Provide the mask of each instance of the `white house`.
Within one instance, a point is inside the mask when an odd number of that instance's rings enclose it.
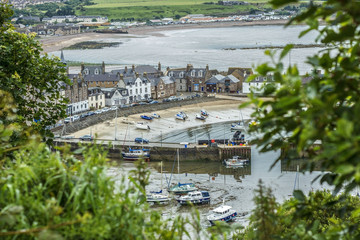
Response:
[[[261,77],[257,77],[249,83],[247,80],[249,76],[247,76],[244,81],[242,87],[242,93],[247,94],[251,92],[251,89],[254,93],[258,94],[262,94],[263,92],[263,86],[269,84],[275,84],[277,89],[280,87],[280,84],[273,81],[273,76]]]
[[[103,92],[102,93],[101,88],[97,87],[91,87],[93,88],[88,88],[88,93],[89,107],[93,109],[97,109],[105,107],[105,96]]]
[[[124,78],[122,74],[120,74],[120,80],[118,84],[119,89],[120,88],[124,88],[128,90],[129,99],[129,103],[141,101],[148,99],[151,97],[151,84],[150,80],[146,77],[144,76],[140,77],[139,74],[135,73],[137,74],[134,76]]]
[[[102,88],[102,92],[104,93],[105,99],[105,105],[108,106],[118,106],[120,105],[129,103],[129,99],[128,90],[124,88]]]

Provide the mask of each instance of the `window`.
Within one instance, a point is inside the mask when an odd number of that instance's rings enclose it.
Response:
[[[145,88],[145,93],[147,93],[147,88]]]
[[[138,94],[138,89],[136,89],[136,94]]]
[[[99,71],[97,67],[94,71],[94,74],[97,75],[99,74]]]
[[[142,93],[142,89],[140,87],[140,95]]]
[[[180,79],[180,85],[182,83],[182,79]]]
[[[184,76],[184,73],[182,72],[180,72],[179,77],[183,78],[182,77]]]
[[[141,85],[141,81],[139,84],[140,88],[142,84]]]
[[[84,74],[87,75],[89,74],[89,70],[87,68],[84,70]]]
[[[73,107],[73,111],[75,111],[75,107]]]
[[[135,86],[137,87],[137,82],[135,82]]]
[[[163,89],[163,85],[160,85],[160,89]]]
[[[122,91],[122,95],[126,95],[126,91],[124,91],[126,90]]]
[[[191,73],[191,76],[194,77],[195,76],[195,72],[194,69]]]
[[[132,90],[130,90],[130,95],[132,95]]]
[[[180,90],[182,90],[182,86],[180,86]]]
[[[174,76],[174,72],[170,72],[169,75],[170,76]]]
[[[203,76],[203,71],[202,70],[198,72],[198,76],[201,77]]]

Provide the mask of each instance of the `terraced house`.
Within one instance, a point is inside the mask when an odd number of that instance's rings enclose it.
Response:
[[[125,77],[121,74],[119,75],[120,77],[117,87],[121,89],[125,89],[128,91],[129,99],[128,103],[130,103],[142,101],[149,99],[151,96],[151,83],[147,76],[141,76],[137,73],[135,73],[135,76]]]
[[[77,74],[68,74],[68,76],[72,81],[72,85],[70,86],[67,85],[65,91],[65,97],[69,99],[69,103],[67,109],[67,113],[69,116],[75,114],[89,110],[88,93],[88,86],[83,77],[81,73]]]
[[[176,88],[175,77],[164,76],[162,77],[158,77],[150,78],[151,84],[151,98],[153,99],[157,99],[166,98],[171,96],[176,95]]]
[[[186,68],[171,69],[169,68],[166,70],[165,75],[175,78],[176,84],[176,91],[179,92],[204,92],[206,91],[206,87],[205,80],[210,78],[212,75],[211,71],[209,69],[208,65],[204,68],[195,68],[190,64],[188,64]]]

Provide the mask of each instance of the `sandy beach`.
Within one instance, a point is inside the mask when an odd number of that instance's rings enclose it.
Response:
[[[133,141],[136,137],[142,137],[151,140],[158,138],[162,135],[170,134],[172,131],[179,130],[184,130],[188,128],[197,127],[207,124],[211,124],[223,122],[235,121],[239,121],[240,115],[239,105],[245,100],[237,98],[238,99],[221,100],[172,108],[155,112],[161,116],[161,118],[148,121],[140,119],[141,114],[131,115],[126,118],[123,117],[92,126],[72,134],[76,138],[86,134],[96,134],[98,139],[107,140],[114,140],[115,136],[115,123],[116,125],[116,138],[119,140]],[[205,110],[210,114],[205,121],[195,119],[196,114],[200,113],[201,108]],[[179,120],[175,119],[175,114],[183,110],[189,117],[186,121]],[[144,122],[150,126],[150,130],[143,130],[137,129],[134,123],[138,122]],[[251,108],[241,110],[241,113],[244,119],[249,119],[252,111]],[[145,115],[155,113],[153,112],[146,112]]]
[[[274,20],[270,21],[236,22],[219,22],[207,23],[185,24],[176,24],[157,26],[144,26],[134,27],[127,29],[129,34],[108,34],[94,33],[94,32],[60,36],[45,36],[41,37],[39,41],[42,43],[43,48],[43,52],[49,52],[58,51],[64,48],[80,42],[89,41],[104,38],[109,38],[114,37],[118,38],[141,37],[148,35],[157,36],[163,36],[162,31],[180,30],[184,29],[207,28],[212,28],[235,27],[247,26],[268,25],[285,25],[288,20]]]

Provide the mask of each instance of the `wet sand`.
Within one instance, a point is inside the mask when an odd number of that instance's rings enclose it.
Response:
[[[227,99],[178,107],[168,109],[159,111],[155,111],[161,116],[161,118],[148,121],[141,119],[139,115],[149,115],[155,113],[155,112],[146,112],[141,114],[130,115],[126,118],[122,117],[101,123],[76,132],[71,135],[77,138],[86,134],[96,134],[98,139],[107,140],[115,140],[115,130],[116,132],[116,140],[123,140],[132,141],[137,137],[142,137],[151,140],[170,133],[171,131],[178,130],[184,130],[188,128],[221,122],[236,121],[240,121],[240,111],[238,107],[245,100],[240,98],[236,98],[232,99]],[[195,119],[196,114],[199,114],[201,109],[205,110],[209,113],[209,117],[204,121]],[[189,117],[186,121],[179,120],[175,119],[175,114],[183,110]],[[137,129],[134,123],[138,122],[143,122],[150,126],[150,130],[145,130]],[[241,110],[244,119],[249,119],[252,111],[251,107],[246,109]]]
[[[66,47],[68,47],[74,44],[82,42],[87,41],[105,38],[120,38],[139,37],[143,37],[147,35],[158,36],[165,36],[160,32],[164,31],[179,30],[187,29],[206,28],[240,27],[243,26],[272,25],[285,25],[288,20],[274,20],[270,21],[265,21],[243,22],[222,22],[187,24],[176,24],[157,26],[146,26],[132,27],[127,30],[129,34],[105,34],[90,32],[92,33],[84,33],[71,35],[57,36],[42,36],[39,41],[42,43],[43,48],[43,52],[49,52],[58,51]]]

